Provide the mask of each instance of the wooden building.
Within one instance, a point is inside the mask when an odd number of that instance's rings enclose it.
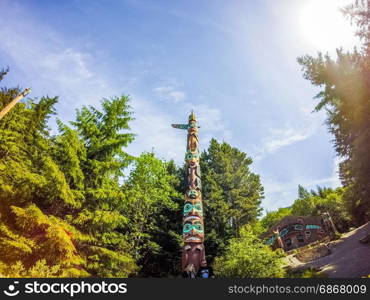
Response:
[[[271,246],[274,249],[281,248],[285,251],[287,251],[304,246],[311,243],[322,239],[328,236],[331,238],[335,232],[335,227],[328,213],[326,213],[321,216],[314,217],[308,216],[287,216],[277,223],[273,225],[270,229],[260,236],[264,240],[266,244]]]

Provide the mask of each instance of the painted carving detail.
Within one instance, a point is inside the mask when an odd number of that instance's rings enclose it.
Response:
[[[201,182],[201,174],[199,162],[200,155],[198,145],[199,147],[198,128],[197,121],[193,112],[190,114],[188,124],[173,124],[172,127],[187,130],[187,147],[185,156],[187,175],[186,173],[188,186],[185,196],[185,201],[183,209],[183,239],[184,245],[182,251],[182,270],[187,273],[191,277],[195,277],[200,267],[205,267],[206,265],[204,243],[204,224],[203,217],[204,217],[201,193],[202,189]]]

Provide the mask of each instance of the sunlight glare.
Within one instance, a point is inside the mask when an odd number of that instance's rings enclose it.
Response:
[[[302,2],[304,3],[299,15],[299,27],[304,39],[314,48],[318,51],[333,53],[336,48],[342,47],[348,50],[353,48],[358,43],[358,39],[354,35],[354,27],[350,26],[350,21],[344,17],[342,13],[339,9],[353,2],[349,0],[307,0]]]

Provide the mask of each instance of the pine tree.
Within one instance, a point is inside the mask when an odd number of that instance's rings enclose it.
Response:
[[[130,163],[130,158],[123,150],[134,137],[131,133],[121,132],[129,129],[128,123],[131,119],[127,96],[102,101],[103,112],[91,107],[78,111],[76,120],[70,128],[58,120],[59,134],[50,137],[47,125],[50,117],[55,113],[54,106],[58,98],[42,97],[39,101],[32,99],[19,103],[0,121],[0,255],[0,274],[12,277],[21,277],[34,276],[35,272],[40,272],[37,276],[66,277],[94,276],[109,277],[125,277],[137,273],[137,266],[130,254],[130,245],[123,229],[129,218],[122,213],[126,200],[119,181],[124,167]],[[3,88],[0,92],[0,109],[12,100],[21,90]],[[7,70],[1,71],[1,78],[5,77]]]
[[[61,219],[53,216],[49,216],[39,208],[49,206],[51,202],[55,201],[72,208],[76,206],[72,193],[61,170],[52,158],[50,150],[52,146],[48,133],[47,123],[49,118],[54,112],[54,108],[57,98],[42,97],[39,101],[29,99],[22,103],[18,103],[0,122],[0,245],[0,274],[12,277],[20,276],[24,277],[34,275],[36,270],[42,272],[38,276],[86,276],[90,274],[84,269],[84,258],[76,252],[77,239],[83,238],[83,235]],[[0,109],[6,105],[19,93],[20,89],[10,89],[2,88],[0,92]],[[2,72],[1,79],[7,72]]]
[[[304,72],[304,77],[312,82],[312,84],[323,88],[315,98],[320,100],[315,111],[325,109],[327,113],[327,118],[326,122],[330,132],[334,135],[334,145],[337,153],[342,159],[340,166],[340,176],[343,186],[346,187],[345,194],[351,212],[358,225],[370,220],[370,162],[368,151],[370,144],[370,59],[369,40],[370,32],[369,28],[370,20],[367,4],[363,1],[359,1],[343,10],[354,20],[359,29],[357,35],[363,40],[363,48],[361,52],[356,50],[346,53],[339,49],[335,60],[328,55],[323,56],[321,53],[315,58],[311,56],[305,56],[298,58]]]
[[[176,168],[173,162],[166,163],[158,159],[151,153],[142,153],[135,161],[129,177],[124,186],[127,201],[127,205],[124,210],[129,219],[127,229],[134,254],[133,254],[142,268],[140,274],[145,277],[150,276],[158,277],[179,274],[179,257],[181,246],[181,211],[179,201],[182,197],[175,188],[179,183],[176,175]]]
[[[123,149],[133,140],[134,134],[127,132],[130,128],[128,122],[132,120],[128,97],[122,96],[109,100],[105,98],[102,102],[102,112],[93,107],[85,107],[77,111],[76,121],[71,122],[73,129],[59,122],[59,127],[62,135],[55,139],[58,150],[56,154],[66,174],[67,179],[76,190],[75,194],[82,203],[80,209],[65,217],[82,231],[88,233],[92,238],[83,249],[87,256],[87,268],[93,275],[101,277],[125,277],[136,272],[137,268],[134,260],[129,253],[133,252],[125,229],[129,221],[129,216],[125,210],[127,199],[120,183],[124,168],[128,166],[132,159]]]
[[[220,143],[212,139],[207,151],[202,153],[201,158],[203,197],[205,212],[206,243],[207,254],[210,261],[216,256],[222,254],[230,238],[237,236],[240,228],[245,224],[252,223],[256,221],[261,211],[260,204],[263,197],[263,188],[260,182],[259,176],[250,171],[249,167],[252,163],[252,159],[246,156],[246,154],[224,142]]]

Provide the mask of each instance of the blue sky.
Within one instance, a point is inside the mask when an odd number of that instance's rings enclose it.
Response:
[[[331,142],[331,137],[323,124],[326,116],[322,113],[311,113],[315,105],[313,98],[318,90],[305,81],[296,60],[298,56],[325,51],[335,55],[335,48],[342,46],[350,50],[358,43],[352,34],[353,30],[336,9],[339,4],[346,4],[348,0],[301,0],[258,0],[252,1],[232,0],[192,0],[166,1],[114,0],[109,1],[81,0],[51,1],[43,0],[0,0],[0,67],[9,65],[11,72],[2,83],[9,86],[33,87],[31,98],[45,95],[61,97],[57,106],[58,117],[64,121],[73,120],[75,109],[85,105],[98,105],[100,98],[127,94],[131,96],[135,120],[131,127],[137,137],[127,150],[134,155],[153,149],[159,157],[183,163],[186,135],[171,128],[169,124],[184,122],[192,108],[199,117],[201,145],[204,150],[212,137],[225,141],[245,152],[254,159],[252,170],[260,175],[265,189],[264,209],[270,210],[290,205],[296,197],[298,183],[310,189],[318,185],[335,187],[339,185],[336,159]]]

